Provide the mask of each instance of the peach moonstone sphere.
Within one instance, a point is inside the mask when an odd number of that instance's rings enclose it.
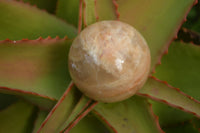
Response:
[[[68,62],[69,66],[69,71],[73,81],[78,88],[87,96],[95,100],[103,102],[115,102],[123,100],[128,98],[135,94],[144,84],[148,76],[151,61],[150,56],[150,52],[147,43],[139,32],[131,26],[125,23],[118,21],[102,21],[91,25],[84,29],[75,39],[70,49]]]

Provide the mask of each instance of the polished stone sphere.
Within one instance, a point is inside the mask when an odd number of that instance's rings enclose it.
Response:
[[[115,102],[119,101],[124,100],[132,96],[142,87],[145,82],[147,78],[149,73],[151,60],[150,53],[148,46],[142,35],[135,29],[131,26],[125,23],[118,21],[102,21],[91,25],[85,28],[75,39],[70,49],[68,63],[69,67],[69,71],[72,79],[76,86],[87,96],[95,100],[103,102]]]

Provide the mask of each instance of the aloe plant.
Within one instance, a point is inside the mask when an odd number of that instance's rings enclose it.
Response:
[[[196,14],[200,7],[197,0],[184,0],[180,1],[170,0],[165,1],[157,0],[53,0],[0,0],[0,108],[0,132],[5,133],[22,133],[26,132],[41,133],[55,133],[59,132],[82,133],[137,133],[158,133],[163,132],[172,133],[176,132],[187,133],[199,133],[200,124],[200,94],[199,90],[200,72],[200,47],[193,43],[199,43],[199,23],[200,17]],[[135,95],[128,99],[120,102],[112,103],[101,103],[88,98],[81,93],[76,87],[70,77],[68,69],[68,54],[71,43],[81,30],[89,25],[101,20],[117,20],[125,22],[136,28],[145,38],[149,46],[151,53],[151,72],[145,85]],[[188,16],[189,20],[185,23],[187,15],[192,7],[192,10]],[[179,28],[183,25],[186,28]],[[180,31],[178,37],[177,36],[178,31]]]

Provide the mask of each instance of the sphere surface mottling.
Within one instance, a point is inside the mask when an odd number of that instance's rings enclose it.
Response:
[[[87,96],[95,100],[105,102],[114,102],[123,100],[128,98],[135,94],[137,90],[141,88],[145,82],[147,78],[149,72],[151,59],[150,58],[150,52],[146,42],[139,32],[131,26],[125,23],[118,21],[102,21],[91,25],[86,28],[77,36],[72,45],[70,49],[68,62],[70,74],[74,82],[79,89]]]

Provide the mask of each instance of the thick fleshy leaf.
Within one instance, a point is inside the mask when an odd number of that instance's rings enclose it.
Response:
[[[195,116],[189,113],[185,112],[182,111],[178,109],[163,103],[154,101],[153,100],[149,100],[149,101],[152,105],[153,112],[159,117],[159,125],[160,123],[161,127],[165,127],[169,125],[178,125],[178,124],[183,122],[186,121],[190,120],[192,118],[196,118]]]
[[[58,0],[56,12],[56,15],[61,18],[65,20],[71,24],[72,24],[76,27],[78,26],[79,12],[79,1],[81,0]]]
[[[170,86],[167,83],[163,82],[162,82],[155,78],[149,78],[145,85],[137,94],[143,96],[147,96],[145,97],[151,98],[154,100],[162,102],[174,107],[178,108],[182,110],[193,114],[197,116],[198,117],[200,117],[200,102],[199,102],[188,95],[185,94],[178,89]]]
[[[7,91],[9,94],[13,94],[17,95],[21,97],[28,102],[29,102],[34,105],[38,106],[40,109],[45,110],[51,110],[56,103],[57,101],[58,100],[50,97],[35,93],[35,94],[31,92],[28,92],[30,91],[24,92],[22,91],[18,93],[14,91],[10,90],[8,91]],[[2,92],[7,92],[5,91],[7,90],[1,90],[1,86],[0,88],[1,93]],[[17,90],[19,90],[18,88]]]
[[[192,15],[188,16],[191,17],[187,19],[190,20],[186,22],[184,26],[186,26],[186,28],[188,28],[200,33],[200,17],[199,13],[200,9],[200,3],[198,2],[196,6],[194,8],[190,13]]]
[[[48,38],[46,39],[42,39],[30,41],[3,41],[0,45],[0,92],[8,93],[17,95],[24,94],[30,99],[38,102],[39,103],[43,104],[41,100],[37,99],[31,98],[31,96],[35,97],[44,98],[48,100],[52,100],[59,99],[69,84],[71,80],[68,71],[67,58],[68,60],[68,53],[71,42],[71,40],[53,39]]]
[[[117,3],[116,5],[116,0],[96,0],[95,9],[96,7],[96,18],[97,16],[98,20],[102,21],[103,20],[114,20],[118,19],[119,15],[117,10],[118,8]]]
[[[96,111],[94,110],[92,110],[92,113],[105,125],[109,131],[109,133],[117,133],[117,131],[105,118],[100,114]]]
[[[191,29],[197,32],[200,32],[200,20],[198,20],[198,22],[194,25],[193,25]]]
[[[33,92],[29,91],[25,91],[20,89],[16,89],[5,87],[0,86],[0,92],[4,94],[8,94],[20,96],[28,101],[33,104],[35,104],[41,108],[42,109],[48,110],[52,108],[55,104],[57,100],[53,98],[43,95]],[[5,101],[4,104],[6,104]]]
[[[200,101],[200,88],[199,90],[200,84],[199,86],[200,80],[200,74],[199,76],[200,70],[200,47],[196,45],[181,43],[183,42],[173,42],[170,47],[169,49],[169,53],[162,58],[162,65],[158,66],[154,75],[155,76],[161,80],[166,81],[171,85],[175,87],[179,88],[185,93]]]
[[[72,129],[69,133],[110,133],[107,128],[103,125],[104,124],[100,122],[93,114],[90,114],[88,115],[81,120],[80,123],[79,123],[73,128]]]
[[[93,108],[99,103],[95,101],[92,101],[91,103],[90,99],[89,101],[83,109],[84,110],[80,113],[79,114],[76,118],[77,119],[75,119],[63,130],[60,132],[69,133],[67,132],[71,131],[71,129],[75,127],[77,124],[78,123],[86,116],[87,116],[89,112],[92,112],[90,111],[94,109]],[[76,105],[78,106],[83,105],[79,104],[81,105]]]
[[[22,0],[26,3],[30,3],[32,5],[36,5],[38,8],[43,9],[51,13],[55,13],[56,6],[57,0]],[[21,0],[16,0],[19,1]]]
[[[91,24],[97,21],[96,19],[95,8],[95,1],[93,0],[83,0],[83,11],[84,25],[86,26]]]
[[[13,104],[7,108],[1,111],[0,112],[0,132],[3,133],[25,133],[30,132],[28,128],[29,128],[30,124],[30,119],[33,113],[34,107],[31,105],[20,101]]]
[[[17,100],[17,97],[13,95],[4,94],[0,93],[0,110],[4,109],[5,108]]]
[[[191,122],[187,121],[186,122],[177,124],[178,125],[172,125],[164,128],[162,129],[166,132],[164,133],[199,133],[199,129],[195,128],[195,127]]]
[[[168,45],[173,38],[177,33],[177,31],[180,26],[182,21],[185,17],[187,13],[195,1],[196,0],[185,0],[182,2],[171,0],[164,1],[156,0],[150,2],[147,0],[143,1],[139,0],[116,0],[118,1],[112,0],[101,0],[95,2],[90,0],[84,0],[89,2],[86,2],[83,12],[85,12],[84,19],[85,25],[88,25],[97,21],[97,19],[102,20],[106,20],[115,19],[119,18],[119,20],[126,22],[130,24],[134,27],[139,30],[146,39],[151,51],[152,63],[152,69],[155,65],[160,59],[160,55],[167,49]],[[108,8],[110,12],[106,12]]]
[[[92,101],[93,100],[91,100],[85,96],[83,94],[79,101],[76,105],[73,110],[69,116],[62,125],[60,129],[60,131],[64,131],[69,125],[70,124],[85,110],[89,105]]]
[[[8,38],[12,40],[20,40],[24,38],[32,39],[36,39],[41,36],[45,38],[45,37],[49,36],[54,37],[58,36],[62,37],[67,36],[70,38],[72,38],[76,36],[76,29],[72,26],[57,18],[51,15],[46,12],[40,10],[35,7],[25,4],[21,2],[14,1],[0,0],[0,10],[1,14],[0,21],[0,40],[3,40]]]
[[[96,106],[94,110],[98,112],[101,116],[105,118],[106,122],[107,120],[115,130],[120,133],[131,133],[135,132],[140,133],[155,133],[162,132],[157,123],[158,122],[152,113],[152,111],[149,105],[146,100],[137,96],[132,97],[127,100],[122,102],[117,103],[107,104],[101,103]]]
[[[191,27],[195,25],[198,21],[197,20],[199,19],[200,15],[199,16],[200,7],[200,3],[198,2],[197,1],[196,5],[194,5],[187,16],[187,21],[184,23],[183,23],[182,27],[186,28],[191,29]]]
[[[155,76],[160,79],[168,82],[169,84],[181,89],[181,91],[189,95],[195,99],[200,100],[199,93],[200,95],[199,86],[200,78],[199,74],[200,72],[199,68],[200,66],[199,62],[200,58],[200,47],[191,44],[187,44],[180,42],[173,42],[171,46],[169,48],[169,53],[162,58],[162,65],[158,66],[156,70]],[[187,116],[179,111],[171,109],[169,109],[174,111],[168,111],[168,108],[158,104],[156,104],[154,108],[155,108],[155,112],[162,120],[164,125],[166,122],[166,124],[170,122],[169,120],[170,119],[174,119],[173,115],[174,116],[181,120],[182,119],[187,120],[192,117]],[[171,112],[168,118],[164,117],[164,114],[166,114],[166,112]],[[159,108],[163,108],[161,109],[159,111]],[[172,124],[174,122],[172,121],[171,121]],[[161,114],[161,116],[158,115]]]
[[[40,127],[40,126],[45,119],[47,117],[48,113],[49,112],[40,110],[37,115],[36,117],[37,117],[35,121],[34,122],[34,126],[32,132],[33,133],[37,133],[37,132]]]
[[[119,6],[118,10],[120,14],[120,20],[126,22],[130,24],[140,31],[145,38],[150,48],[152,60],[152,69],[156,63],[157,64],[161,54],[165,51],[167,47],[166,45],[169,44],[172,39],[177,33],[176,33],[183,19],[184,17],[185,19],[186,14],[191,7],[195,1],[196,0],[181,0],[183,1],[169,0],[164,1],[158,0],[142,0],[144,1],[138,0],[118,0],[117,2]]]
[[[48,115],[42,124],[38,131],[38,133],[52,133],[59,132],[59,129],[68,118],[76,105],[77,104],[80,97],[80,94],[75,86],[71,83],[66,91],[54,107]]]
[[[86,26],[96,22],[96,21],[101,20],[99,21],[106,20],[113,20],[117,19],[116,10],[115,8],[118,8],[114,6],[114,1],[116,0],[83,0],[83,18],[84,26]]]

